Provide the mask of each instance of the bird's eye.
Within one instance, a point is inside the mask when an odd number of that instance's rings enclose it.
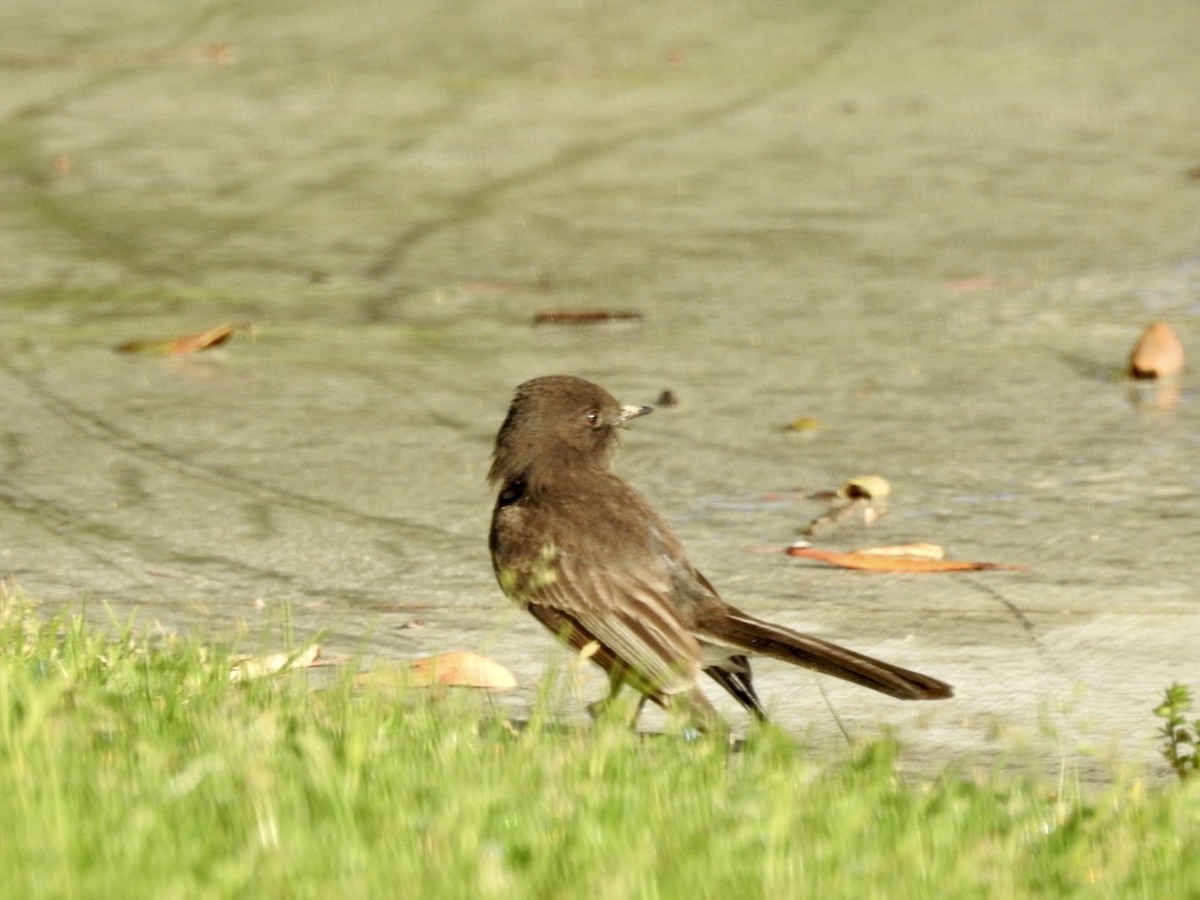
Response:
[[[599,423],[600,418],[599,415],[599,411],[595,409],[589,409],[585,414],[585,419],[589,427],[596,427]]]

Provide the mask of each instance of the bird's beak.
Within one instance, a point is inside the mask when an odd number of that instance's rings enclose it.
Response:
[[[653,407],[647,406],[623,405],[614,423],[617,426],[622,426],[633,419],[653,412]]]

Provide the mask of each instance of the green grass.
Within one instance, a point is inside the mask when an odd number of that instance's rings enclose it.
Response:
[[[896,747],[884,739],[856,747],[837,758],[814,756],[774,729],[760,729],[735,753],[718,741],[674,735],[643,739],[614,724],[574,732],[535,722],[517,732],[478,695],[444,696],[354,688],[349,676],[318,692],[297,677],[230,683],[228,653],[199,642],[102,633],[72,616],[48,617],[22,598],[2,594],[0,608],[0,896],[65,897],[672,897],[1195,896],[1200,887],[1200,779],[1154,787],[1129,777],[1096,795],[1062,797],[1037,776],[971,777],[952,770],[933,780],[904,779],[896,770]]]

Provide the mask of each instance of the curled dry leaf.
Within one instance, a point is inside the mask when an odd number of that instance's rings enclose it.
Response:
[[[228,342],[236,331],[243,330],[253,335],[253,325],[247,322],[226,323],[203,332],[187,335],[172,339],[136,339],[122,343],[115,348],[117,352],[129,354],[165,356],[175,356],[186,355],[220,346]]]
[[[321,646],[316,643],[297,652],[288,653],[282,652],[260,657],[255,657],[246,655],[233,657],[231,663],[230,680],[234,682],[267,676],[286,671],[312,667],[320,665]]]
[[[800,532],[811,536],[856,514],[861,515],[864,524],[870,526],[888,511],[887,499],[891,492],[890,483],[880,475],[862,475],[845,482],[835,491],[821,491],[807,495],[805,499],[820,500],[830,503],[829,508],[811,521]]]
[[[1136,379],[1157,379],[1168,378],[1178,374],[1183,369],[1185,362],[1185,353],[1181,342],[1174,330],[1165,322],[1156,321],[1146,327],[1131,351],[1128,368],[1128,377]]]
[[[507,668],[483,656],[467,651],[454,651],[414,661],[409,668],[409,685],[421,687],[446,686],[472,687],[496,690],[508,690],[517,687],[516,679]]]
[[[925,542],[919,542],[910,544],[885,546],[866,548],[859,548],[852,552],[877,556],[934,559],[943,559],[945,555],[945,548],[939,545]]]
[[[891,491],[890,483],[880,475],[863,475],[852,479],[839,486],[837,493],[839,497],[852,500],[860,499],[873,500],[880,500],[890,495]]]
[[[782,427],[785,432],[813,432],[821,429],[821,424],[818,419],[811,417],[803,417],[790,421]]]
[[[874,505],[872,500],[859,498],[851,500],[837,500],[823,513],[812,520],[801,530],[802,534],[812,536],[857,514],[861,516],[864,525],[870,526],[887,512],[886,504],[881,502],[879,506]]]
[[[551,310],[537,313],[534,318],[534,324],[587,324],[618,321],[642,321],[642,314],[635,311],[589,310]]]
[[[788,548],[786,552],[791,556],[811,559],[839,567],[865,571],[911,573],[925,573],[975,571],[998,569],[1019,570],[1023,567],[1006,564],[900,556],[887,556],[858,551],[844,552],[821,550],[802,543]]]

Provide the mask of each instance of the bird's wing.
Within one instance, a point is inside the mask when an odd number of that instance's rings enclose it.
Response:
[[[669,580],[656,572],[632,571],[629,567],[619,568],[565,551],[558,551],[554,554],[556,577],[544,580],[526,595],[526,602],[550,607],[571,617],[593,638],[625,664],[643,684],[637,686],[668,695],[689,689],[695,685],[702,657],[701,649],[671,601]]]
[[[540,533],[536,546],[525,537],[516,545],[492,548],[499,557],[496,573],[505,592],[549,626],[551,621],[572,623],[571,633],[558,635],[579,650],[593,638],[607,650],[596,662],[617,659],[632,673],[629,680],[645,693],[674,694],[695,687],[704,654],[672,599],[673,577],[669,562],[673,555],[682,553],[668,527],[636,492],[614,478],[609,490],[560,504],[550,526]],[[528,525],[531,518],[545,526],[549,523],[544,513],[519,503],[497,510],[495,532],[527,536],[536,532]],[[625,522],[623,531],[613,523],[617,521]],[[620,515],[632,509],[636,515]]]

